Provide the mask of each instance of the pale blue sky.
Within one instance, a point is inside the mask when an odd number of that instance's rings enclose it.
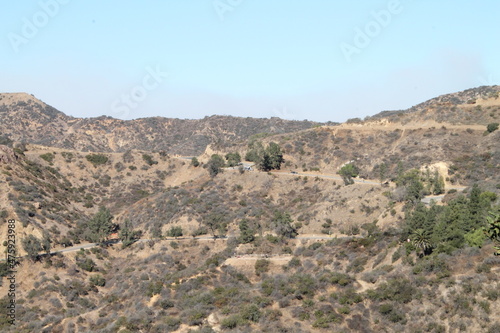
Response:
[[[348,1],[320,0],[170,0],[120,1],[74,0],[0,1],[0,92],[27,92],[68,114],[80,117],[107,115],[124,119],[152,116],[199,118],[214,114],[259,117],[277,116],[289,119],[325,121],[343,121],[349,118],[371,115],[384,110],[404,109],[438,95],[488,84],[499,84],[500,71],[498,34],[500,30],[500,1],[430,0]],[[157,70],[156,80],[150,75]]]

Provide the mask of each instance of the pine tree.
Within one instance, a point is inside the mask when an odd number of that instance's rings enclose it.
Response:
[[[89,220],[87,224],[87,228],[86,239],[93,242],[100,243],[106,240],[106,239],[112,232],[115,228],[114,224],[112,223],[113,217],[110,212],[106,207],[100,207],[99,211]]]

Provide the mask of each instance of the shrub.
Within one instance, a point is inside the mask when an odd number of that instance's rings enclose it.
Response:
[[[147,154],[143,154],[142,157],[145,162],[150,166],[157,164],[158,164],[158,161],[153,160],[152,156],[151,156]]]
[[[370,298],[375,299],[380,301],[387,300],[394,301],[400,303],[408,303],[412,300],[416,290],[408,279],[400,278],[392,278],[386,283],[381,284],[377,289],[373,290],[368,290],[367,294]]]
[[[182,227],[178,226],[174,226],[176,227],[171,227],[167,234],[170,237],[175,237],[175,238],[183,236],[183,232]]]
[[[102,154],[88,154],[90,155],[86,155],[86,159],[96,167],[99,165],[103,165],[107,163],[109,159],[108,158],[106,155]]]
[[[89,280],[91,286],[98,286],[102,287],[105,286],[106,282],[105,278],[100,274],[96,274],[98,275],[92,275]]]
[[[86,259],[79,261],[77,261],[77,265],[84,270],[90,272],[92,272],[96,270],[96,266],[95,262],[91,259],[90,258],[86,258]]]
[[[243,319],[255,322],[258,322],[262,315],[262,314],[257,305],[253,304],[250,305],[245,307],[241,313],[241,316]]]
[[[173,331],[177,330],[180,326],[181,322],[181,320],[177,318],[168,316],[170,317],[168,317],[164,318],[163,321],[167,326],[169,330],[169,331]]]
[[[491,123],[487,125],[487,132],[490,133],[494,132],[495,131],[499,128],[499,123]]]
[[[260,275],[269,271],[270,261],[266,259],[258,259],[255,264],[255,272],[257,276],[261,276]]]
[[[193,157],[191,160],[191,165],[195,167],[198,167],[200,164],[199,159],[198,161],[197,157]]]
[[[221,321],[221,327],[225,329],[233,329],[239,326],[241,326],[245,324],[246,323],[244,319],[239,315],[232,315],[226,318]]]
[[[147,290],[146,295],[150,297],[154,296],[152,295],[160,294],[163,287],[163,283],[161,281],[158,281],[154,282],[150,282],[147,288]]]
[[[53,161],[55,157],[54,154],[50,153],[48,153],[40,155],[40,159],[41,158],[48,162],[48,163],[52,164]]]

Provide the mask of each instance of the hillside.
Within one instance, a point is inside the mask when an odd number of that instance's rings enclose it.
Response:
[[[172,119],[159,117],[138,119],[126,121],[104,116],[96,118],[77,118],[69,117],[29,95],[21,93],[15,94],[0,94],[0,135],[4,136],[13,141],[18,141],[86,152],[123,152],[130,150],[164,151],[169,154],[190,155],[197,155],[203,153],[208,145],[221,146],[229,146],[234,142],[245,140],[253,135],[264,133],[275,134],[297,131],[313,127],[318,123],[307,121],[289,121],[276,118],[264,119],[242,118],[226,116],[213,116],[198,120]]]
[[[199,120],[152,118],[123,121],[105,117],[90,119],[71,118],[26,94],[0,94],[0,238],[8,240],[9,220],[14,220],[18,255],[16,266],[16,327],[10,326],[5,315],[0,320],[1,332],[360,332],[500,332],[500,284],[500,257],[494,255],[496,243],[485,235],[489,214],[500,214],[500,130],[494,130],[500,107],[496,86],[476,88],[435,98],[403,112],[385,113],[339,125],[215,116]],[[259,170],[261,160],[245,162],[244,166],[214,168],[215,154],[229,164],[227,156],[261,154],[275,142],[284,160],[277,169]],[[9,280],[3,277],[0,289],[1,308],[9,306]],[[338,174],[348,166],[355,171],[349,178]],[[10,274],[4,261],[0,263],[1,276]],[[115,232],[121,240],[104,241]],[[197,162],[182,156],[197,156]]]
[[[443,95],[429,100],[412,107],[407,110],[395,111],[385,111],[371,117],[367,117],[366,121],[385,119],[392,122],[405,123],[413,121],[434,121],[439,123],[458,124],[480,124],[485,125],[494,120],[500,117],[500,111],[498,98],[500,91],[500,86],[481,86],[481,87],[469,89],[464,91]]]

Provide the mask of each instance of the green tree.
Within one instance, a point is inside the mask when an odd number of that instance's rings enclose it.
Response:
[[[142,157],[145,162],[150,166],[157,164],[158,164],[158,161],[155,161],[152,156],[147,154],[143,154]]]
[[[135,231],[133,230],[133,226],[130,220],[126,218],[123,225],[120,229],[119,237],[122,242],[122,248],[125,248],[133,244],[137,239],[140,233],[139,231]]]
[[[269,165],[270,169],[268,170],[280,170],[282,162],[284,164],[284,160],[282,151],[279,145],[273,142],[272,141],[266,149],[266,152],[269,158]]]
[[[115,225],[112,223],[113,217],[110,212],[106,207],[102,206],[96,214],[88,221],[87,225],[87,229],[85,234],[85,238],[89,241],[98,243],[102,243],[115,229]]]
[[[211,157],[211,158],[207,164],[207,168],[209,172],[209,173],[212,178],[216,176],[220,173],[222,172],[222,167],[224,167],[225,163],[223,158],[220,155],[214,154]]]
[[[471,190],[469,198],[469,209],[472,228],[483,226],[484,220],[487,210],[486,208],[491,204],[482,199],[481,195],[482,191],[478,185],[474,184]]]
[[[43,250],[42,245],[39,239],[36,237],[32,235],[28,235],[25,239],[24,237],[21,242],[24,250],[26,251],[29,258],[33,261],[37,261],[39,257],[39,253]]]
[[[349,185],[354,184],[354,182],[353,178],[358,176],[359,172],[359,170],[357,166],[353,163],[348,163],[343,166],[338,172],[338,173],[342,178],[345,184],[345,185]]]
[[[378,166],[379,172],[379,177],[380,183],[383,183],[386,178],[387,174],[387,164],[383,163]]]
[[[258,161],[256,164],[257,168],[262,171],[268,171],[272,170],[271,165],[271,161],[270,156],[266,153],[265,153],[261,156],[260,156]]]
[[[432,180],[433,186],[433,194],[436,195],[443,194],[445,191],[445,183],[443,177],[439,175],[438,171],[436,170],[434,174],[433,181]]]
[[[404,199],[407,203],[411,203],[412,205],[416,205],[423,197],[423,193],[424,187],[420,179],[420,170],[413,169],[406,172],[399,176],[396,182],[397,187],[403,187],[405,191]]]
[[[411,239],[414,246],[421,251],[422,255],[427,255],[431,252],[433,247],[431,243],[430,238],[426,231],[423,229],[416,229],[411,236]]]
[[[293,220],[289,214],[281,211],[276,211],[272,220],[271,225],[274,230],[279,236],[289,238],[293,238],[298,235],[296,228],[292,224]]]
[[[487,225],[484,230],[485,233],[487,237],[491,239],[495,244],[494,246],[495,250],[495,255],[500,255],[500,213],[490,212],[489,211],[489,215],[486,219]]]
[[[51,246],[51,242],[50,234],[46,231],[43,232],[43,237],[41,241],[41,245],[44,252],[48,255],[50,254]]]
[[[484,230],[483,228],[479,228],[479,229],[474,230],[464,235],[465,240],[469,246],[481,248],[483,245],[485,238]]]
[[[245,156],[245,160],[251,162],[258,163],[260,158],[263,154],[264,152],[264,148],[261,142],[255,141],[253,141],[248,145],[249,149]]]
[[[261,142],[253,142],[249,145],[250,149],[245,156],[245,160],[254,162],[257,168],[262,171],[279,170],[284,162],[283,153],[279,145],[273,142],[271,142],[265,149]]]
[[[229,167],[233,167],[238,165],[241,161],[241,157],[239,153],[237,152],[233,153],[227,153],[225,157],[227,161],[227,166]]]
[[[204,216],[203,223],[209,228],[214,238],[225,235],[227,225],[225,217],[222,213],[216,212],[212,212]]]
[[[199,159],[198,161],[197,157],[193,157],[191,160],[191,165],[195,167],[198,167],[200,164]]]
[[[168,235],[170,237],[175,237],[175,238],[183,236],[183,232],[182,227],[178,226],[172,226],[168,232],[167,236]]]
[[[240,234],[239,239],[240,243],[245,244],[253,242],[255,238],[254,235],[255,232],[252,228],[251,229],[247,220],[242,220],[239,224]]]

